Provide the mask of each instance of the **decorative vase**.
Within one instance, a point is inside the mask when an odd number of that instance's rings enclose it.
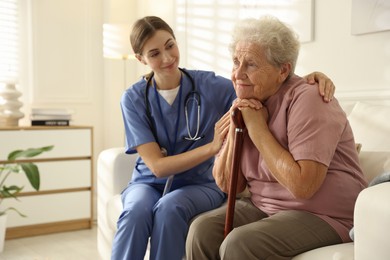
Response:
[[[0,86],[0,127],[15,126],[19,126],[19,120],[24,117],[23,113],[18,110],[24,104],[17,99],[22,95],[16,88],[14,83],[8,83]]]
[[[3,252],[5,239],[6,229],[7,215],[5,214],[1,215],[0,216],[0,253]]]

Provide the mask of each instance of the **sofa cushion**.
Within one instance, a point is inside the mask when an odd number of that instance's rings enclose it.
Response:
[[[356,143],[362,143],[362,150],[373,151],[388,151],[390,146],[390,138],[387,137],[390,131],[390,120],[386,120],[390,114],[390,106],[382,105],[374,105],[362,102],[357,102],[348,117],[351,126],[353,130]]]
[[[359,158],[362,169],[365,176],[368,182],[371,182],[373,178],[382,174],[385,172],[389,172],[390,170],[390,151],[386,152],[375,152],[361,151],[359,155]]]
[[[292,260],[328,260],[332,259],[343,260],[353,260],[354,258],[354,245],[351,241],[350,243],[346,243],[329,246],[323,247],[306,252],[292,258]]]

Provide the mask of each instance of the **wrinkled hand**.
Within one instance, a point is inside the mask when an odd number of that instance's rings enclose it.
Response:
[[[314,84],[317,82],[319,86],[319,91],[325,102],[329,102],[333,99],[335,91],[335,87],[331,79],[329,78],[324,74],[320,72],[313,72],[303,77],[307,80],[308,84]]]
[[[262,104],[259,100],[253,99],[236,99],[231,110],[237,107],[239,108],[242,114],[244,122],[248,130],[254,126],[259,126],[259,125],[267,127],[268,115],[268,110]]]
[[[262,108],[263,107],[262,103],[258,100],[254,99],[242,99],[236,98],[238,99],[235,99],[231,108],[230,111],[232,111],[236,108],[239,107],[237,108],[241,109],[246,107],[251,108],[258,110]]]

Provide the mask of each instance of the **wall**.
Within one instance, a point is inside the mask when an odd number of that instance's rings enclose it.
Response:
[[[351,34],[351,10],[352,0],[346,0],[342,1],[334,0],[317,0],[315,3],[315,20],[314,41],[303,45],[300,54],[298,73],[305,74],[313,70],[319,70],[331,77],[337,88],[336,95],[341,101],[346,102],[357,100],[370,101],[386,101],[390,100],[390,31],[380,32],[356,36]]]
[[[103,104],[104,109],[102,121],[104,121],[103,128],[103,147],[106,148],[124,146],[124,127],[122,121],[120,106],[120,98],[125,88],[135,81],[134,60],[108,59],[104,58],[103,63],[104,76],[103,93],[104,97]],[[103,0],[103,23],[116,24],[125,24],[130,28],[131,24],[135,21],[136,13],[136,1],[118,0]],[[127,48],[131,48],[130,43],[129,43]]]

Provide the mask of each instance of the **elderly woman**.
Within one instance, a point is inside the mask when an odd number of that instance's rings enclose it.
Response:
[[[233,33],[233,42],[231,46],[233,61],[232,79],[237,96],[231,110],[238,107],[241,111],[247,130],[244,136],[241,166],[238,179],[237,189],[240,193],[247,187],[251,197],[238,200],[235,207],[234,229],[224,238],[225,207],[208,212],[196,218],[190,227],[186,246],[188,259],[289,259],[298,254],[316,248],[350,241],[348,233],[352,226],[354,205],[359,192],[367,186],[360,167],[352,131],[345,114],[336,99],[329,103],[319,102],[321,98],[317,90],[306,83],[304,79],[293,74],[299,50],[299,43],[296,36],[291,29],[275,18],[268,18],[244,20],[238,23]],[[231,162],[233,145],[234,127],[231,120],[226,140],[216,159],[213,174],[219,187],[228,193],[231,170]]]

